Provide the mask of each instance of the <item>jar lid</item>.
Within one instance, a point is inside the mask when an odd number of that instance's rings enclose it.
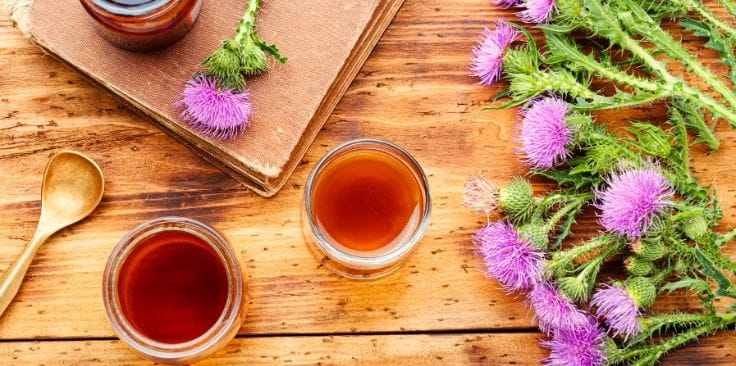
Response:
[[[132,17],[145,15],[153,12],[161,8],[173,0],[92,0],[93,3],[105,11],[115,15]]]

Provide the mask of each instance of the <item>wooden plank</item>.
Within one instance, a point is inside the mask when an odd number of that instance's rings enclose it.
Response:
[[[228,365],[236,364],[259,365],[331,365],[335,364],[372,365],[389,363],[393,365],[504,364],[530,364],[545,356],[545,351],[533,345],[539,336],[535,334],[491,335],[487,334],[460,334],[456,335],[407,335],[329,336],[239,338],[230,343],[227,347],[197,365]],[[150,363],[140,358],[119,341],[46,341],[42,342],[0,342],[0,357],[11,365],[97,365],[101,364],[116,365],[145,365]],[[528,343],[531,347],[517,347],[521,342]]]
[[[237,338],[221,350],[197,365],[230,365],[235,364],[258,365],[337,365],[341,364],[362,365],[390,364],[395,365],[524,365],[535,364],[548,355],[548,351],[542,348],[537,343],[545,337],[537,333],[514,333],[510,334],[381,335],[260,337]],[[0,343],[0,357],[6,365],[22,366],[59,365],[146,365],[151,364],[135,354],[118,340],[102,340],[76,341],[28,341]],[[736,336],[723,332],[665,356],[661,365],[666,366],[705,364],[715,366],[733,365],[736,346]]]
[[[43,168],[51,152],[65,147],[85,151],[99,161],[107,176],[107,193],[99,210],[89,219],[57,235],[40,250],[17,299],[0,322],[0,339],[112,337],[101,301],[101,277],[107,255],[124,233],[139,223],[163,215],[184,215],[205,221],[222,231],[234,244],[247,271],[251,304],[242,334],[271,334],[373,332],[523,328],[532,326],[531,314],[518,300],[496,289],[497,285],[483,277],[468,235],[483,223],[461,206],[461,188],[467,176],[483,168],[499,183],[526,172],[514,156],[512,139],[515,111],[479,112],[504,85],[491,88],[479,87],[466,70],[471,49],[482,26],[489,26],[498,16],[513,17],[510,11],[496,10],[484,0],[408,0],[282,193],[268,201],[243,190],[239,185],[55,61],[43,56],[4,20],[0,21],[0,244],[0,269],[6,267],[30,238],[39,212],[38,196]],[[389,139],[413,152],[429,175],[434,201],[432,224],[425,239],[404,269],[386,279],[365,283],[340,279],[319,268],[305,247],[299,223],[302,186],[315,161],[336,144],[361,135]],[[722,123],[717,132],[725,139],[721,151],[712,157],[698,150],[694,167],[704,182],[716,181],[726,214],[725,226],[736,225],[735,167],[736,133]],[[630,116],[637,118],[663,117],[661,104],[629,111],[616,111],[600,115],[606,121],[618,121]],[[662,301],[662,309],[686,309],[698,305],[676,297]],[[598,231],[594,217],[580,219],[579,239]],[[715,61],[715,53],[704,49],[699,56]],[[549,189],[547,182],[535,180],[537,190]],[[691,36],[685,44],[695,45]]]

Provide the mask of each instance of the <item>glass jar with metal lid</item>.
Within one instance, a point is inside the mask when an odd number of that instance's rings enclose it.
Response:
[[[98,30],[102,37],[119,48],[135,51],[143,51],[163,48],[174,43],[186,35],[193,26],[200,12],[203,0],[79,0],[83,6],[96,22]]]

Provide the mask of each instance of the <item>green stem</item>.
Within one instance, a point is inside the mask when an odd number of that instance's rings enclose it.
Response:
[[[736,129],[736,113],[730,110],[699,90],[684,84],[682,80],[671,75],[664,65],[655,59],[649,51],[642,47],[638,41],[634,39],[622,28],[620,22],[613,16],[619,13],[602,4],[599,0],[588,0],[580,3],[587,5],[590,17],[600,21],[605,27],[607,38],[630,52],[658,75],[664,82],[664,86],[668,91],[679,94],[685,98],[694,102],[727,120]],[[588,29],[600,34],[599,23],[586,24]],[[729,95],[730,91],[720,88],[719,92]],[[722,83],[718,82],[721,86],[725,87]]]
[[[625,242],[619,241],[602,252],[598,255],[581,266],[583,269],[576,277],[579,282],[586,284],[586,299],[592,292],[596,281],[595,280],[602,265],[605,260],[619,252],[626,244]]]
[[[688,219],[692,217],[699,216],[703,214],[704,210],[702,207],[697,206],[693,206],[678,204],[676,208],[681,211],[676,214],[670,216],[669,219],[671,222],[675,222]]]
[[[719,239],[719,243],[721,243],[723,245],[727,244],[727,243],[735,238],[736,238],[736,228],[731,231],[725,234],[721,235],[721,236]]]
[[[721,0],[719,1],[722,5],[728,12],[733,18],[736,18],[736,3],[735,3],[731,0]]]
[[[556,211],[554,215],[552,215],[545,225],[544,229],[547,233],[551,232],[558,223],[570,212],[580,207],[595,196],[591,191],[590,193],[586,193],[575,196],[572,201]]]
[[[600,62],[590,55],[585,54],[575,45],[561,36],[552,32],[545,31],[546,43],[550,53],[560,56],[565,59],[572,61],[576,67],[583,67],[587,72],[620,84],[629,86],[643,90],[655,92],[659,92],[662,88],[655,82],[642,78],[631,75],[612,65],[606,65]]]
[[[255,23],[257,14],[260,9],[260,0],[248,0],[248,5],[243,16],[240,21],[239,25],[237,29],[237,33],[234,39],[237,44],[241,44],[245,40],[249,40],[253,39],[253,35],[255,31]]]
[[[650,17],[643,9],[631,1],[627,3],[632,9],[634,14],[621,18],[628,29],[650,41],[661,50],[670,56],[680,61],[689,69],[707,83],[727,101],[732,106],[736,106],[736,95],[712,73],[703,66],[695,57],[690,55],[687,50],[683,48],[681,44],[674,40],[670,34],[661,29],[656,21]]]
[[[672,121],[678,131],[677,136],[681,151],[681,160],[677,164],[682,172],[689,177],[690,175],[690,163],[689,144],[687,130],[684,119],[677,109],[674,108]],[[716,138],[716,144],[720,145]],[[710,130],[705,126],[707,131]],[[714,140],[715,136],[713,136]]]
[[[717,102],[713,98],[699,90],[686,85],[684,83],[680,83],[674,87],[675,91],[685,98],[707,109],[712,113],[726,120],[733,128],[736,128],[736,113]]]
[[[568,249],[567,250],[554,253],[547,266],[547,270],[553,273],[558,274],[564,267],[573,262],[574,259],[584,254],[607,246],[613,243],[620,242],[621,239],[611,234],[603,234],[592,239],[585,244]]]
[[[605,6],[598,0],[588,0],[583,2],[589,7],[590,15],[601,21],[605,24],[609,39],[630,51],[646,65],[652,70],[656,72],[666,83],[671,85],[677,82],[676,78],[672,76],[663,64],[657,60],[622,28],[620,23],[616,17],[617,12],[612,11],[609,7]],[[588,28],[599,33],[600,29],[595,26],[589,26]]]
[[[645,352],[645,356],[639,359],[632,365],[649,365],[654,363],[666,353],[685,344],[695,340],[702,336],[725,328],[736,323],[736,313],[722,314],[712,321],[684,332],[675,335],[671,338],[656,345],[642,348]]]
[[[683,0],[689,8],[693,10],[697,13],[704,19],[709,22],[716,27],[726,34],[731,38],[736,39],[736,29],[734,29],[716,17],[709,9],[702,5],[701,1],[691,0]]]

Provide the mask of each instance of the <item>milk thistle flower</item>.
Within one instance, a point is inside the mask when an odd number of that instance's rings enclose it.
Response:
[[[560,292],[555,286],[548,282],[544,281],[537,284],[529,294],[528,299],[530,305],[535,312],[536,319],[538,320],[540,329],[544,332],[549,333],[560,331],[569,331],[578,330],[585,326],[588,319],[586,314]]]
[[[604,285],[592,296],[591,305],[597,308],[598,317],[603,319],[609,327],[614,336],[622,336],[626,339],[637,336],[641,332],[642,328],[638,319],[642,314],[639,307],[649,307],[653,303],[656,296],[656,290],[651,281],[643,277],[632,277],[626,284],[625,288],[620,286]]]
[[[496,28],[492,31],[487,28],[484,29],[482,38],[473,49],[473,57],[471,61],[471,75],[478,77],[481,84],[489,86],[501,79],[503,68],[503,57],[506,50],[519,36],[520,32],[503,19],[499,19],[496,24]]]
[[[550,19],[555,8],[555,0],[527,0],[522,6],[523,10],[519,12],[519,15],[522,20],[527,23],[546,23]]]
[[[463,196],[463,203],[468,207],[487,216],[497,209],[504,213],[515,224],[519,224],[523,223],[530,217],[535,205],[535,201],[532,186],[527,180],[517,177],[511,180],[506,186],[499,189],[483,177],[478,175],[469,178],[466,184]]]
[[[268,71],[267,54],[283,64],[288,59],[281,55],[277,47],[264,42],[259,38],[255,28],[256,16],[260,8],[260,0],[248,0],[246,9],[238,27],[235,36],[224,41],[221,46],[202,62],[203,70],[197,73],[186,84],[180,100],[176,104],[184,109],[180,116],[195,130],[209,137],[224,139],[232,139],[244,131],[250,125],[252,110],[249,91],[246,87],[245,75],[251,76]]]
[[[491,212],[495,211],[498,207],[499,189],[481,175],[476,175],[469,178],[466,183],[463,198],[463,204],[475,211],[489,216]]]
[[[218,78],[199,74],[186,83],[181,102],[184,106],[184,110],[181,115],[182,119],[188,122],[191,127],[204,135],[225,139],[231,139],[249,126],[252,109],[248,90],[237,91],[221,87]]]
[[[521,111],[521,120],[520,133],[518,139],[524,154],[523,162],[537,169],[549,169],[567,159],[571,153],[567,147],[573,142],[573,130],[567,126],[566,119],[569,109],[566,102],[556,97],[546,97],[532,102],[531,106]]]
[[[606,337],[604,331],[600,328],[595,320],[589,318],[581,328],[573,330],[561,330],[554,333],[551,340],[541,342],[542,346],[550,350],[550,354],[548,358],[542,360],[542,364],[553,366],[597,366],[602,365],[606,362],[607,358],[605,350],[605,341]]]
[[[614,173],[607,179],[608,189],[601,191],[597,191],[597,195],[600,202],[597,206],[600,210],[600,222],[607,231],[632,239],[639,238],[645,234],[659,216],[663,214],[664,209],[674,204],[671,200],[673,193],[667,181],[656,166],[652,164],[647,167],[635,169],[628,169]]]
[[[511,223],[504,221],[496,221],[489,224],[475,233],[475,242],[478,252],[482,257],[487,267],[488,276],[495,279],[502,285],[503,289],[509,292],[518,291],[524,291],[530,289],[542,279],[542,271],[545,264],[544,255],[538,247],[532,244],[527,238],[523,238]]]

